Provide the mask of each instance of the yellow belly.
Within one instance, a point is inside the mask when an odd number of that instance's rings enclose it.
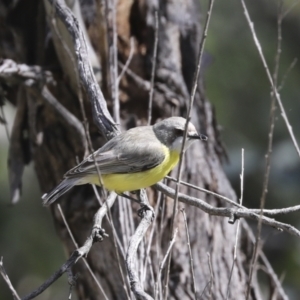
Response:
[[[171,153],[167,147],[164,148],[166,157],[162,163],[152,169],[146,171],[134,173],[118,174],[106,174],[102,175],[102,181],[105,188],[112,191],[121,192],[138,190],[144,188],[151,186],[161,180],[176,166],[178,162],[180,157],[179,153],[172,151]],[[98,176],[95,176],[91,183],[98,184],[99,186],[99,181]]]

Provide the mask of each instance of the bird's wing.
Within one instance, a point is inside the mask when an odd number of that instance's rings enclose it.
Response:
[[[73,177],[79,177],[84,174],[88,175],[97,174],[97,169],[95,165],[95,161],[101,174],[124,173],[133,173],[150,169],[160,164],[165,158],[165,152],[162,144],[158,142],[155,136],[145,134],[145,128],[141,131],[134,130],[134,140],[130,135],[131,133],[124,135],[117,136],[88,157],[77,166],[69,171],[65,175],[66,178]]]

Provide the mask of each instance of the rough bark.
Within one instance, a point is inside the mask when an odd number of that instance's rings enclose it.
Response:
[[[130,70],[146,81],[150,80],[152,55],[154,42],[154,11],[158,8],[160,25],[153,109],[153,121],[173,115],[180,115],[184,116],[189,98],[201,33],[200,18],[200,11],[197,0],[161,1],[159,8],[154,1],[133,1],[119,0],[117,6],[118,60],[125,64],[130,51],[130,37],[134,38],[135,49],[133,58],[130,64]],[[54,29],[47,26],[45,9],[41,1],[33,0],[19,1],[15,8],[2,5],[8,15],[7,32],[13,31],[15,35],[9,37],[11,52],[1,46],[1,56],[13,58],[20,62],[39,65],[52,71],[57,84],[51,87],[51,91],[62,104],[79,119],[83,121],[75,72],[70,71],[73,67],[68,56],[62,58],[57,45],[62,47],[62,52],[66,54],[62,40],[58,39],[53,42]],[[82,159],[85,152],[81,137],[52,107],[35,94],[18,84],[18,89],[24,89],[17,103],[14,91],[7,87],[8,97],[22,109],[26,105],[26,110],[31,156],[35,166],[41,188],[45,193],[59,182],[64,173]],[[201,299],[217,299],[225,299],[230,272],[232,264],[236,225],[230,225],[226,219],[210,216],[197,209],[185,206],[187,217],[198,295],[204,291]],[[202,78],[196,96],[192,117],[192,121],[200,131],[209,137],[208,143],[195,144],[188,152],[184,161],[183,180],[234,199],[235,195],[222,169],[223,148],[220,141],[212,106],[206,98]],[[102,242],[94,245],[87,259],[109,299],[126,299],[115,253],[111,229],[106,221],[103,226],[110,236]],[[93,216],[99,205],[95,198],[92,188],[88,185],[74,188],[66,195],[60,201],[70,227],[78,244],[82,245],[91,230]],[[173,247],[169,288],[169,299],[193,299],[192,279],[189,263],[189,257],[183,218],[179,212],[174,224],[178,229],[177,239]],[[138,84],[127,72],[120,82],[120,109],[122,130],[147,123],[148,89]],[[109,68],[106,64],[109,60],[109,51],[104,47],[110,42],[101,36],[107,32],[105,9],[92,1],[86,1],[84,8],[90,4],[95,10],[96,19],[91,20],[91,15],[84,15],[88,33],[101,63],[101,87],[110,108],[112,104],[109,82]],[[163,230],[155,232],[150,254],[155,275],[169,243],[170,233],[170,222],[173,203],[172,199],[164,199],[155,224]],[[79,299],[102,299],[103,295],[80,260],[74,268],[74,273],[80,272],[77,288]],[[238,248],[238,261],[233,273],[230,287],[232,299],[244,299],[246,280],[243,264],[244,254]],[[83,92],[83,99],[93,147],[98,148],[104,141],[93,121],[88,93]],[[57,231],[68,254],[75,249],[55,205],[51,209]],[[122,241],[125,234],[122,230],[122,218],[130,218],[130,215],[119,214],[119,208],[124,209],[123,204],[116,203],[112,211],[113,219],[118,236]],[[192,189],[181,187],[181,192],[201,198],[216,206],[224,205],[220,200]],[[154,284],[148,271],[144,284],[145,290],[153,296]],[[155,206],[158,193],[149,189],[150,202]],[[65,66],[61,59],[69,62],[70,66]],[[121,254],[122,267],[125,273],[124,261]],[[144,258],[140,253],[138,264]],[[211,272],[207,252],[210,254]],[[135,218],[135,227],[140,219]],[[212,274],[214,280],[209,285]],[[20,167],[28,161],[23,160]],[[134,206],[133,215],[137,214]]]

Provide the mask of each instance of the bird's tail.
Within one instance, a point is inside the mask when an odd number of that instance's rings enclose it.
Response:
[[[69,190],[75,185],[77,184],[78,178],[65,178],[60,184],[54,188],[48,193],[45,193],[42,197],[43,203],[46,207],[47,206],[51,204],[57,200],[58,198]]]

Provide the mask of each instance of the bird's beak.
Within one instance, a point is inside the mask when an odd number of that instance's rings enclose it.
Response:
[[[188,133],[188,137],[191,139],[197,139],[205,141],[208,139],[207,136],[203,135],[205,134],[200,134],[200,135],[196,132],[193,133],[189,134]]]

